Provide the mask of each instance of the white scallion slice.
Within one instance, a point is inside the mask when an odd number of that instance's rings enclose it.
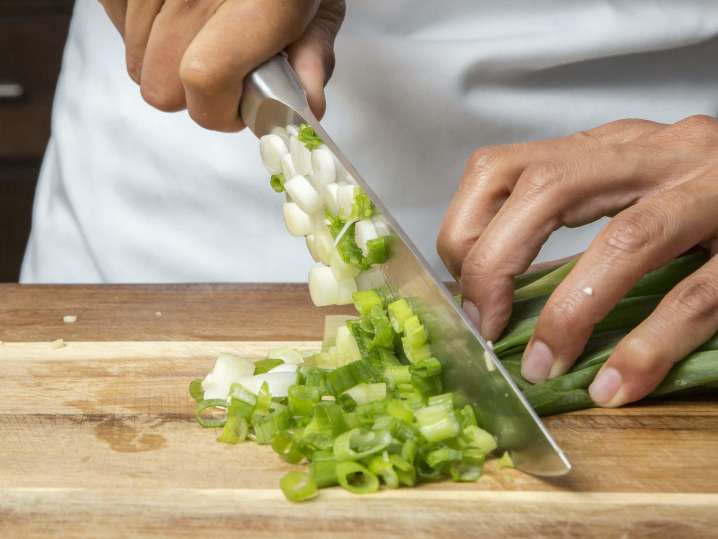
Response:
[[[288,346],[282,346],[277,348],[270,350],[266,357],[269,359],[278,359],[287,364],[301,364],[303,361],[302,353],[297,350]]]
[[[324,146],[312,151],[311,155],[312,171],[312,182],[318,190],[335,181],[336,173],[334,159],[332,153]]]
[[[289,152],[289,151],[285,143],[280,136],[273,134],[268,134],[260,138],[260,152],[263,163],[265,167],[270,174],[276,174],[281,172],[281,158]]]
[[[324,328],[323,339],[321,348],[322,352],[326,352],[336,344],[336,337],[338,328],[346,325],[346,322],[350,320],[356,320],[357,316],[345,315],[326,315],[324,321]]]
[[[336,248],[335,248],[330,257],[330,266],[338,282],[345,279],[352,279],[358,275],[360,271],[354,265],[348,264],[344,261]]]
[[[324,195],[325,203],[330,212],[334,215],[338,215],[338,201],[337,197],[339,188],[339,184],[335,183],[330,183],[325,186],[324,191]]]
[[[283,205],[283,214],[285,225],[289,233],[294,236],[304,236],[311,233],[312,229],[312,220],[311,216],[301,209],[298,204],[291,202],[285,202]]]
[[[317,253],[316,249],[315,234],[308,234],[305,238],[307,248],[312,258],[315,262],[319,262],[320,260]]]
[[[332,253],[337,250],[334,245],[334,241],[327,226],[324,226],[314,229],[313,236],[314,236],[313,243],[313,253],[315,254],[319,261],[326,265],[330,265]]]
[[[345,219],[349,218],[352,212],[357,186],[349,184],[345,185],[340,185],[337,191],[337,202],[338,210],[337,214],[341,217]]]
[[[252,362],[233,354],[225,353],[219,355],[212,370],[205,378],[202,383],[202,387],[205,393],[205,399],[227,399],[231,384],[238,382],[240,378],[247,376],[252,375],[254,371],[254,366]]]
[[[281,162],[281,170],[283,175],[285,179],[294,177],[294,176],[298,175],[296,168],[295,169],[291,155],[288,153],[282,157]]]
[[[299,132],[299,129],[297,125],[293,124],[290,124],[286,126],[286,131],[289,137],[295,136],[294,137],[298,136]]]
[[[353,303],[353,295],[357,290],[357,286],[354,278],[346,278],[338,281],[338,290],[337,305],[345,305]]]
[[[318,307],[336,305],[338,297],[338,281],[331,268],[323,265],[317,265],[310,270],[308,281],[310,296],[314,305]]]
[[[345,325],[339,327],[337,331],[336,342],[337,354],[341,359],[342,363],[346,362],[347,363],[360,360],[361,358],[361,354],[357,344],[348,327]]]
[[[357,245],[366,257],[368,253],[367,242],[378,237],[377,231],[371,219],[365,219],[358,221],[355,225],[355,240]]]
[[[278,126],[276,127],[275,127],[270,130],[270,134],[276,135],[280,137],[284,142],[288,149],[289,143],[289,136],[285,128]]]
[[[304,176],[296,176],[284,182],[284,186],[286,191],[294,202],[307,214],[314,214],[322,208],[323,204],[322,198],[317,191]]]
[[[299,174],[304,175],[308,175],[312,173],[311,152],[295,135],[290,138],[290,143],[289,150],[291,154],[294,166]]]
[[[386,279],[379,267],[374,266],[374,267],[362,272],[355,278],[358,290],[370,290],[384,287],[386,284]]]
[[[287,397],[289,387],[296,383],[296,372],[274,372],[270,371],[259,375],[243,377],[237,381],[247,390],[255,394],[258,394],[263,384],[266,382],[270,393],[272,397]]]
[[[378,237],[387,236],[391,235],[391,231],[389,227],[381,216],[376,216],[372,218],[372,220]]]

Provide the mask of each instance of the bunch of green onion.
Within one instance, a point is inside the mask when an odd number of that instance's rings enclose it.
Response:
[[[289,500],[300,501],[315,497],[318,489],[338,485],[352,493],[363,494],[386,488],[410,487],[419,483],[449,478],[455,481],[475,481],[480,477],[485,460],[497,450],[497,440],[482,427],[471,405],[460,405],[454,394],[442,392],[441,363],[433,356],[425,327],[406,299],[391,300],[376,290],[355,292],[353,301],[360,316],[343,321],[335,330],[335,339],[326,339],[323,351],[305,359],[297,372],[296,383],[288,388],[287,397],[273,397],[266,382],[256,394],[237,383],[231,386],[228,399],[204,399],[201,379],[190,383],[190,394],[197,400],[196,417],[201,426],[220,429],[219,442],[235,444],[248,439],[269,446],[288,463],[308,462],[308,472],[289,472],[280,480],[280,487]],[[283,363],[278,359],[266,359],[255,363],[255,374],[265,373]],[[499,462],[499,467],[512,466],[510,457],[504,453]]]
[[[596,327],[582,354],[569,373],[533,386],[520,375],[521,359],[524,349],[531,337],[541,309],[550,295],[575,264],[575,259],[553,270],[531,274],[518,278],[513,305],[512,317],[506,330],[494,346],[494,351],[537,412],[545,416],[594,406],[587,389],[599,369],[609,357],[618,341],[648,316],[665,294],[679,282],[700,267],[708,259],[705,251],[695,251],[677,258],[643,277],[626,296]],[[657,397],[709,387],[715,387],[718,382],[718,334],[673,367],[667,376],[649,397]]]

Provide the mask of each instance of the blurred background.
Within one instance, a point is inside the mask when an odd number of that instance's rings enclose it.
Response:
[[[49,134],[51,106],[73,4],[73,0],[0,0],[0,282],[13,282],[18,280],[21,262],[30,229],[33,197],[40,165]]]

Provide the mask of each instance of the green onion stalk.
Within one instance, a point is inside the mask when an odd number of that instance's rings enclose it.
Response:
[[[501,361],[537,412],[543,416],[597,406],[591,399],[587,389],[620,340],[651,313],[665,293],[707,261],[707,254],[702,251],[694,251],[677,258],[658,269],[644,276],[606,317],[596,325],[584,351],[568,373],[533,386],[520,375],[522,354],[533,333],[541,309],[551,293],[575,265],[575,259],[552,270],[517,280],[512,317],[503,335],[494,345],[494,349]],[[674,366],[660,385],[647,398],[661,397],[698,388],[718,388],[718,333],[699,348]]]

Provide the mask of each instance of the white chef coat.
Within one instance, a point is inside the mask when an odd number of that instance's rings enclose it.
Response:
[[[439,224],[471,151],[479,146],[563,135],[627,116],[670,122],[695,113],[718,114],[718,3],[714,0],[448,0],[358,0],[348,2],[348,14],[336,43],[337,68],[327,91],[328,113],[323,123],[436,268],[442,267],[433,247]],[[32,231],[22,271],[23,282],[304,281],[311,263],[303,239],[289,236],[281,221],[282,198],[269,188],[267,174],[260,164],[257,141],[250,132],[224,134],[207,131],[194,124],[185,112],[167,114],[148,107],[126,73],[122,41],[96,0],[77,0],[53,111],[52,132],[37,189]],[[544,259],[583,249],[596,229],[595,224],[575,232],[559,231],[542,252]]]

